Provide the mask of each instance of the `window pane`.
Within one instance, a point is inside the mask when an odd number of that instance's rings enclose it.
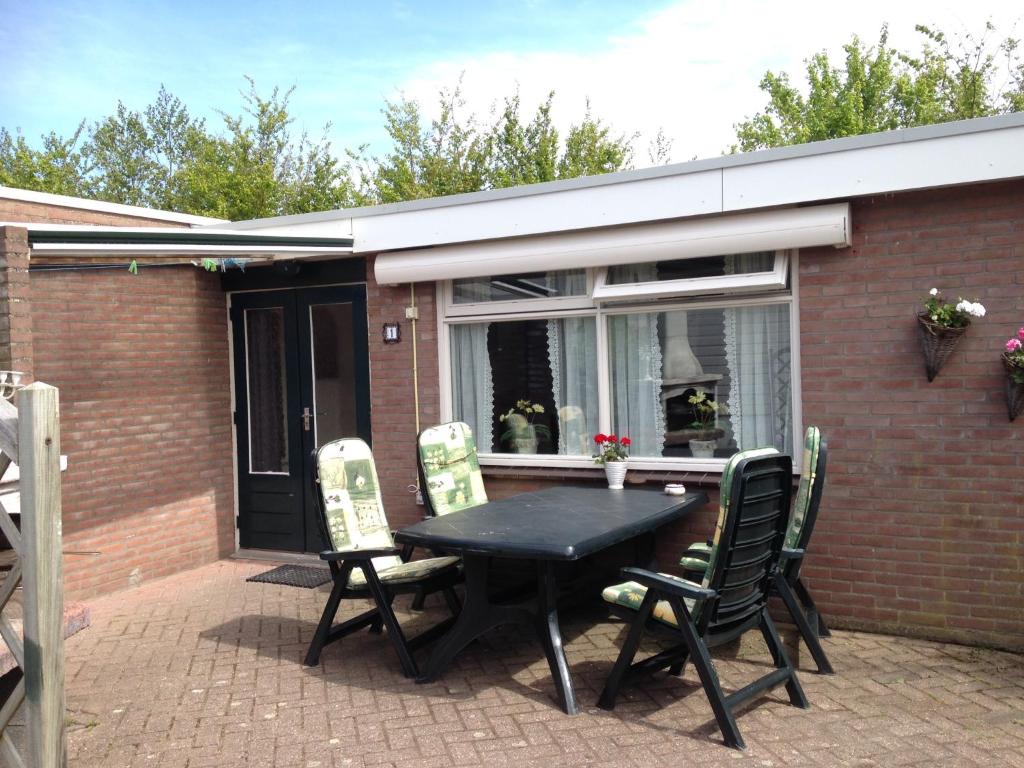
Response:
[[[453,296],[455,304],[466,303],[536,299],[586,295],[586,275],[584,270],[566,270],[490,277],[461,279],[453,281]]]
[[[607,277],[607,284],[621,284],[715,277],[738,274],[750,274],[773,271],[775,254],[771,251],[753,253],[673,260],[632,265],[617,265],[608,268]]]
[[[792,443],[792,426],[789,315],[789,305],[764,305],[612,316],[609,320],[612,414],[615,433],[632,438],[632,456],[720,458],[745,449],[769,446],[788,452]],[[689,402],[701,396],[715,407]]]
[[[245,315],[250,467],[251,473],[274,472],[288,472],[288,449],[286,415],[286,387],[284,353],[284,311],[279,308],[245,310]]]
[[[357,435],[353,318],[352,303],[340,303],[310,306],[310,318],[312,333],[313,373],[315,416],[314,420],[315,440],[318,447],[334,439]]]
[[[453,415],[473,428],[480,452],[591,455],[591,437],[597,430],[596,319],[584,317],[452,325],[451,332]]]

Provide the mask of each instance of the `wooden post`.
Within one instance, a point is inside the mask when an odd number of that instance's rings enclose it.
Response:
[[[39,768],[61,768],[66,765],[62,551],[62,532],[58,389],[42,383],[34,383],[17,392],[19,439],[19,457],[23,554],[25,718],[27,723],[26,762]]]

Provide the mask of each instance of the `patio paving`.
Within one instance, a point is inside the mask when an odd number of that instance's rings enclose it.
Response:
[[[594,707],[626,625],[589,610],[566,619],[567,653],[584,713],[569,718],[554,705],[552,684],[540,645],[527,633],[511,630],[494,634],[464,651],[439,683],[419,685],[403,678],[387,640],[363,632],[325,649],[320,667],[308,669],[300,664],[326,596],[326,586],[313,590],[244,581],[274,564],[229,559],[90,602],[92,627],[67,640],[69,751],[72,766],[294,766],[301,768],[488,766],[869,766],[1024,766],[1024,658],[1007,653],[856,632],[836,632],[825,646],[839,674],[816,676],[807,653],[801,655],[802,681],[813,708],[807,712],[790,706],[780,689],[747,708],[738,719],[749,749],[742,753],[724,747],[692,666],[682,681],[663,675],[625,691],[613,714]],[[768,657],[758,642],[715,658],[727,689],[750,680]],[[407,598],[400,600],[400,619],[423,627],[442,615],[438,606],[418,615],[407,611]],[[342,615],[352,615],[363,607],[344,604]]]

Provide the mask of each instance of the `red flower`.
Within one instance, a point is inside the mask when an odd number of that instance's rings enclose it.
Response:
[[[594,436],[594,440],[596,444],[601,444],[607,441],[608,437],[602,433],[599,433]]]
[[[610,442],[618,442],[618,438],[613,434],[611,434],[607,436],[607,440]]]
[[[621,440],[621,445],[625,447],[627,447],[631,444],[631,440],[627,437],[623,437]]]

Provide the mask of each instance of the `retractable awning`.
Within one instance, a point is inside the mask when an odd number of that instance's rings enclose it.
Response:
[[[378,284],[391,284],[606,266],[759,251],[828,246],[843,247],[851,244],[850,207],[848,203],[826,205],[601,229],[573,233],[517,238],[488,242],[460,244],[380,254],[375,261],[375,274]]]

